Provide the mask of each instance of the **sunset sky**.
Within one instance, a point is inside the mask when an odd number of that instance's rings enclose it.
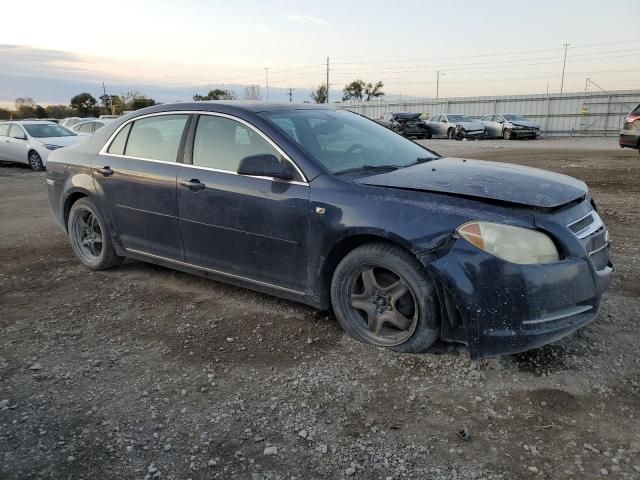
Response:
[[[435,97],[436,70],[441,70],[440,97],[535,93],[559,91],[562,67],[563,43],[569,43],[564,91],[584,91],[586,76],[606,90],[640,88],[640,3],[636,0],[618,0],[610,8],[600,1],[559,1],[513,2],[506,9],[503,2],[481,1],[325,1],[321,2],[236,0],[232,2],[191,0],[173,1],[126,1],[92,2],[69,0],[57,2],[49,1],[4,4],[0,37],[0,103],[11,105],[16,97],[29,96],[42,104],[67,103],[71,95],[85,90],[99,97],[103,80],[111,94],[136,89],[161,101],[189,100],[193,93],[203,92],[215,85],[226,85],[239,91],[244,84],[259,83],[265,91],[265,68],[269,68],[270,100],[284,100],[284,89],[293,88],[295,101],[309,100],[310,89],[325,81],[327,55],[331,60],[332,100],[338,100],[340,90],[349,80],[384,81],[387,97]]]

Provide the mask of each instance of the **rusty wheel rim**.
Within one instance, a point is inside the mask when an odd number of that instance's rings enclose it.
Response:
[[[384,267],[368,265],[353,274],[350,284],[348,303],[355,318],[354,326],[360,335],[372,343],[383,346],[393,346],[401,344],[408,340],[414,332],[417,325],[419,311],[414,292],[406,280],[396,273]]]

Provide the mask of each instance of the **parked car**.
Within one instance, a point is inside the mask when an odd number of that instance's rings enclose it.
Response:
[[[620,147],[624,147],[638,149],[640,154],[640,104],[634,108],[624,119],[623,127],[620,133],[619,142]]]
[[[264,103],[217,103],[197,102],[160,105],[139,110],[107,125],[79,145],[54,153],[49,160],[47,184],[54,217],[68,235],[75,254],[89,269],[100,270],[116,266],[129,257],[205,276],[333,311],[345,332],[362,341],[404,352],[423,352],[439,338],[468,344],[472,358],[522,351],[558,340],[592,321],[613,275],[608,234],[585,183],[568,176],[510,164],[444,157],[358,114],[325,106]]]
[[[60,125],[67,128],[70,128],[77,124],[81,122],[92,120],[95,120],[95,117],[69,117],[60,121]]]
[[[406,137],[424,138],[431,138],[431,133],[429,128],[420,117],[421,113],[386,113],[379,119],[378,123]]]
[[[89,121],[85,121],[78,123],[71,128],[72,131],[78,135],[83,136],[89,136],[110,122],[106,120],[91,120]]]
[[[449,114],[435,115],[425,122],[430,129],[432,135],[444,136],[452,140],[456,133],[456,127],[459,126],[461,134],[466,138],[475,139],[484,138],[486,134],[484,126],[481,122],[476,121],[465,115]]]
[[[71,131],[52,122],[34,121],[14,121],[0,123],[0,160],[29,164],[34,171],[41,171],[45,169],[49,154],[53,151],[76,143],[81,139]]]
[[[535,139],[539,137],[540,133],[540,126],[526,117],[522,115],[508,114],[496,114],[483,117],[480,122],[485,126],[488,137],[499,138],[503,138],[507,140],[518,138],[528,138]]]

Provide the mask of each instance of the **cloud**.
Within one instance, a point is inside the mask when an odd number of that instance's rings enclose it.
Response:
[[[329,23],[322,18],[309,15],[303,15],[285,14],[284,17],[292,21],[303,24],[309,24],[313,25],[317,27],[322,25],[326,25]]]

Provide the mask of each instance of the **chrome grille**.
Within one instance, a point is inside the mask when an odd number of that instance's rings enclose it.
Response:
[[[583,239],[597,231],[605,225],[595,210],[569,224],[568,227],[578,238]]]
[[[609,247],[607,243],[604,246],[594,251],[589,254],[590,259],[596,271],[601,271],[608,267],[610,263]]]

